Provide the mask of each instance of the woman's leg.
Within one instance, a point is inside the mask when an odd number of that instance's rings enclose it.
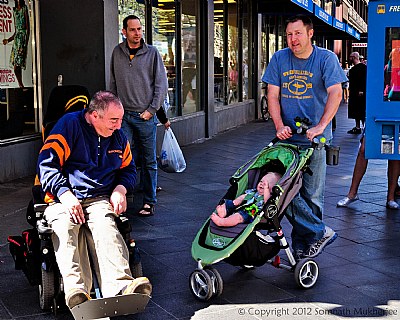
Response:
[[[21,67],[16,65],[15,67],[14,65],[14,72],[16,76],[19,86],[19,87],[23,89],[24,87],[22,80],[22,71]]]

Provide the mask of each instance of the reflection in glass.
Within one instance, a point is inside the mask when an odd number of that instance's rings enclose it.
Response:
[[[237,5],[236,1],[232,1],[232,2],[228,4],[228,64],[229,62],[228,71],[229,78],[228,87],[228,104],[238,102],[238,49],[239,45],[238,28],[237,24],[238,20],[237,13]]]
[[[194,112],[199,110],[197,83],[198,76],[197,73],[197,49],[196,17],[198,16],[197,11],[197,0],[188,0],[182,2],[182,57],[182,102],[183,108],[182,113],[185,114]]]
[[[175,2],[172,0],[168,1],[158,2],[158,7],[153,7],[153,45],[157,48],[161,55],[166,69],[168,81],[168,95],[169,103],[171,107],[168,111],[167,117],[173,117],[177,116],[176,99],[176,62],[175,58],[176,38],[175,27],[176,29],[175,8]]]
[[[27,88],[16,88],[0,89],[0,139],[6,139],[31,134],[35,132],[34,91],[32,87]]]
[[[224,74],[223,70],[224,56],[224,22],[223,5],[222,1],[214,1],[214,103],[217,105],[223,105],[224,99]]]
[[[119,13],[118,17],[119,21],[120,41],[121,43],[124,39],[122,34],[123,20],[126,16],[127,16],[132,14],[138,16],[140,20],[142,25],[143,32],[143,36],[145,39],[145,29],[146,31],[145,22],[145,8],[144,1],[130,0],[119,0],[118,3],[118,7]]]
[[[386,62],[384,68],[384,94],[383,96],[385,101],[400,101],[400,28],[386,28],[386,37],[385,60]]]
[[[243,79],[242,77],[243,87],[243,100],[247,100],[248,98],[248,75],[249,77],[248,66],[249,61],[248,48],[249,37],[248,26],[248,18],[247,7],[243,5],[243,19],[242,26],[243,24],[242,36],[243,58],[242,69]]]
[[[6,1],[2,2],[1,11],[10,13],[10,16],[4,15],[2,29],[1,27],[2,51],[0,58],[0,139],[5,139],[18,137],[35,133],[39,130],[36,110],[34,104],[34,93],[33,84],[34,64],[33,54],[35,50],[34,18],[32,10],[32,1],[24,0],[26,1]]]
[[[238,85],[239,77],[239,64],[244,62],[249,53],[244,52],[242,62],[238,58],[239,39],[238,32],[238,6],[236,0],[214,0],[214,99],[215,103],[218,105],[235,103],[239,101]],[[248,36],[248,31],[243,29],[243,37],[247,42]],[[243,69],[247,70],[243,64]]]

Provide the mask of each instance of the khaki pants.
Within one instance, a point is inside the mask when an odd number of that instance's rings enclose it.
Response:
[[[90,252],[103,297],[111,297],[117,294],[133,280],[129,266],[129,254],[124,240],[117,228],[114,220],[115,216],[111,204],[105,198],[96,200],[83,201],[82,205],[86,219],[86,223],[82,225],[76,224],[71,221],[62,204],[54,203],[47,208],[44,214],[46,219],[51,225],[54,232],[52,237],[57,263],[64,282],[64,291],[67,295],[70,289],[79,288],[90,292],[92,285],[92,270],[90,266],[89,257]]]

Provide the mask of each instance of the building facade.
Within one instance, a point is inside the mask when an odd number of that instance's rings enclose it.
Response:
[[[284,22],[288,16],[298,13],[311,14],[316,25],[315,43],[333,50],[344,63],[352,42],[357,42],[366,31],[366,19],[367,1],[357,0],[332,1],[272,0],[92,0],[85,1],[71,0],[3,0],[0,6],[3,12],[0,28],[3,38],[3,58],[0,68],[0,183],[32,174],[35,170],[37,155],[42,144],[40,132],[44,113],[51,107],[47,105],[51,90],[58,85],[78,84],[87,87],[91,94],[108,88],[109,62],[113,48],[123,40],[121,31],[123,18],[131,13],[137,15],[143,24],[145,41],[157,47],[163,59],[168,79],[168,97],[171,107],[167,113],[181,146],[210,138],[218,133],[259,118],[258,103],[261,92],[261,75],[273,53],[285,46]],[[22,52],[20,64],[16,63],[17,52]]]

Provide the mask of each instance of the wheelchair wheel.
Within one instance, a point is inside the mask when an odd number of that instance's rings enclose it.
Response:
[[[41,284],[39,284],[39,290],[40,308],[43,310],[50,310],[53,305],[54,296],[55,292],[55,275],[53,270],[47,271],[46,271],[41,268]]]
[[[261,105],[260,103],[261,113],[262,117],[264,121],[268,121],[270,118],[270,114],[269,112],[267,100],[265,96],[264,95],[261,99]]]

